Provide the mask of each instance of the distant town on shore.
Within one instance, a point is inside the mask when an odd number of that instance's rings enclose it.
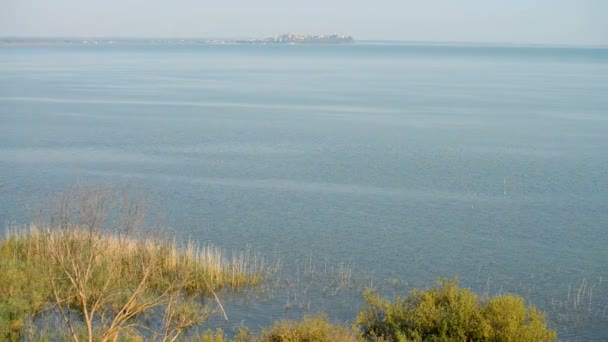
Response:
[[[187,38],[182,39],[178,38],[0,38],[0,45],[191,45],[214,44],[343,44],[354,43],[353,36],[335,34],[325,35],[290,34],[292,33],[261,39],[209,39]]]
[[[330,35],[317,35],[295,34],[285,34],[277,36],[260,40],[238,40],[237,43],[262,43],[287,44],[310,43],[329,43],[333,44],[338,43],[350,43],[354,41],[352,36],[334,34]]]

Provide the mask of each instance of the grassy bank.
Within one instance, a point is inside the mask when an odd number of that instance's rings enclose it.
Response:
[[[0,243],[0,305],[0,329],[3,339],[18,340],[24,333],[24,328],[31,319],[49,311],[61,316],[70,336],[76,340],[112,340],[122,335],[135,335],[144,328],[150,336],[175,337],[188,328],[201,322],[211,314],[211,310],[195,298],[202,296],[216,298],[215,290],[226,287],[235,289],[258,284],[270,271],[264,260],[251,253],[234,254],[230,259],[214,246],[198,246],[192,243],[182,247],[171,241],[152,238],[140,239],[126,238],[76,226],[68,226],[61,229],[47,225],[33,225],[27,228],[11,229]],[[137,320],[153,310],[163,317],[161,327],[153,329]]]

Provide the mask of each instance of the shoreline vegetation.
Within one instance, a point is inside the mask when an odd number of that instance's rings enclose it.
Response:
[[[278,321],[257,333],[243,327],[230,337],[223,330],[196,332],[211,315],[223,315],[224,319],[229,320],[216,291],[224,289],[223,295],[229,296],[231,292],[258,286],[278,270],[279,262],[269,262],[262,256],[247,250],[229,258],[216,246],[200,246],[192,242],[181,245],[172,239],[143,235],[144,216],[140,197],[131,195],[128,191],[117,192],[98,187],[71,188],[50,206],[50,221],[39,220],[26,227],[10,227],[0,244],[0,338],[9,341],[46,341],[61,340],[84,341],[193,341],[212,342],[235,341],[459,341],[474,340],[497,341],[548,341],[556,338],[556,334],[546,326],[544,314],[526,305],[522,298],[510,294],[482,299],[469,290],[458,288],[456,280],[439,280],[436,286],[423,290],[415,289],[403,298],[398,297],[394,302],[383,299],[370,288],[363,293],[365,304],[352,324],[331,322],[324,314],[306,315],[301,321]]]
[[[270,271],[262,259],[249,252],[238,254],[229,259],[215,246],[197,246],[191,242],[182,249],[173,241],[154,238],[139,239],[125,238],[71,226],[67,229],[56,229],[50,226],[31,225],[25,229],[12,229],[0,244],[0,271],[4,276],[0,283],[0,288],[5,299],[0,304],[1,326],[5,338],[20,337],[24,325],[33,318],[42,315],[60,317],[72,340],[87,340],[112,341],[121,336],[134,336],[139,334],[138,329],[145,329],[151,336],[164,341],[173,340],[187,329],[201,323],[219,309],[203,305],[200,299],[206,296],[215,299],[221,312],[226,315],[215,291],[226,288],[238,291],[244,287],[257,285]],[[137,319],[147,313],[155,313],[162,316],[158,327],[145,326]]]

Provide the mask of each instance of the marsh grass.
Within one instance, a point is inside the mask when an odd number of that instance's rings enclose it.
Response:
[[[9,230],[5,239],[0,242],[0,251],[3,265],[14,266],[32,263],[41,268],[51,268],[57,260],[69,256],[77,258],[74,262],[93,260],[96,271],[93,282],[105,280],[111,275],[119,276],[128,284],[134,285],[137,281],[145,276],[147,265],[153,263],[155,268],[149,276],[152,288],[160,290],[177,278],[189,278],[184,288],[192,293],[202,293],[228,286],[234,289],[257,284],[272,270],[264,258],[248,250],[240,253],[233,253],[231,258],[226,257],[220,248],[212,245],[199,246],[192,242],[187,243],[185,247],[180,247],[177,242],[154,238],[140,239],[121,239],[116,236],[95,234],[78,228],[67,230],[57,230],[47,226],[32,225],[23,229],[13,227]]]
[[[334,300],[343,293],[345,298],[349,295],[357,295],[370,281],[365,279],[364,275],[356,272],[352,261],[346,262],[331,262],[326,258],[316,263],[312,253],[305,257],[298,259],[292,264],[282,267],[280,274],[276,273],[268,292],[272,296],[285,296],[284,310],[301,310],[308,312],[317,304],[323,305],[319,300],[319,295]]]
[[[176,242],[158,238],[135,239],[113,234],[104,234],[88,227],[68,225],[59,228],[49,225],[37,224],[22,228],[11,227],[0,244],[0,289],[0,329],[4,339],[18,340],[27,319],[46,310],[54,310],[62,316],[73,340],[82,340],[79,326],[84,322],[88,336],[101,336],[101,340],[113,338],[121,334],[133,333],[138,329],[149,329],[136,320],[141,314],[155,308],[162,308],[164,320],[161,336],[176,336],[184,330],[199,323],[211,314],[211,310],[203,306],[196,307],[196,297],[212,296],[222,305],[214,291],[224,288],[236,290],[257,284],[272,271],[263,258],[249,250],[228,257],[214,245],[199,246],[192,242],[179,246]]]
[[[274,271],[261,256],[248,249],[228,257],[214,245],[200,246],[191,241],[183,244],[143,229],[146,219],[142,196],[131,193],[127,187],[120,190],[106,186],[88,186],[76,185],[50,201],[47,221],[41,216],[29,227],[8,227],[6,237],[0,241],[0,286],[0,340],[20,340],[27,332],[30,340],[38,333],[31,333],[32,327],[41,326],[36,320],[60,317],[65,331],[57,332],[71,340],[101,341],[135,339],[143,332],[148,339],[167,341],[175,340],[181,333],[202,322],[219,310],[229,319],[215,291],[225,288],[239,290],[247,286],[256,285]],[[201,304],[204,297],[211,297],[220,309]],[[150,320],[151,315],[161,319]]]
[[[605,324],[606,319],[608,319],[608,304],[605,297],[600,294],[606,293],[606,284],[601,277],[593,279],[582,278],[575,282],[568,285],[567,292],[565,290],[551,299],[550,307],[555,320],[560,324],[571,326],[581,326],[593,321],[603,322],[601,324]]]

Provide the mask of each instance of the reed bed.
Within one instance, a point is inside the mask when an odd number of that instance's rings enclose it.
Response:
[[[178,278],[187,280],[186,289],[192,293],[204,293],[226,287],[236,289],[257,284],[272,272],[273,268],[267,264],[265,258],[249,250],[233,254],[229,259],[219,247],[212,245],[201,246],[189,241],[184,247],[180,247],[177,242],[159,238],[133,239],[120,238],[116,235],[95,233],[74,226],[69,229],[54,229],[49,226],[31,225],[25,229],[13,228],[9,229],[6,238],[0,244],[0,252],[4,260],[19,263],[34,263],[41,267],[51,267],[59,258],[72,257],[83,263],[93,262],[93,267],[99,270],[100,276],[114,274],[135,282],[141,279],[149,265],[155,265],[149,276],[151,282],[159,289]]]
[[[208,317],[209,309],[202,308],[188,317],[177,315],[198,296],[212,295],[221,307],[215,291],[224,288],[238,290],[244,287],[256,285],[275,271],[263,258],[248,249],[229,257],[218,247],[211,245],[200,246],[191,241],[181,246],[174,240],[151,237],[145,238],[126,238],[118,234],[109,234],[76,225],[68,225],[60,228],[47,224],[34,224],[27,227],[9,228],[4,239],[0,241],[0,272],[5,275],[0,280],[0,339],[17,339],[25,322],[41,311],[49,309],[61,315],[70,328],[85,324],[90,337],[95,335],[95,330],[103,330],[107,334],[100,336],[99,340],[126,334],[139,314],[154,308],[165,310],[164,316],[173,318],[165,324],[164,336],[172,336]],[[79,333],[75,327],[70,334],[76,341]]]

